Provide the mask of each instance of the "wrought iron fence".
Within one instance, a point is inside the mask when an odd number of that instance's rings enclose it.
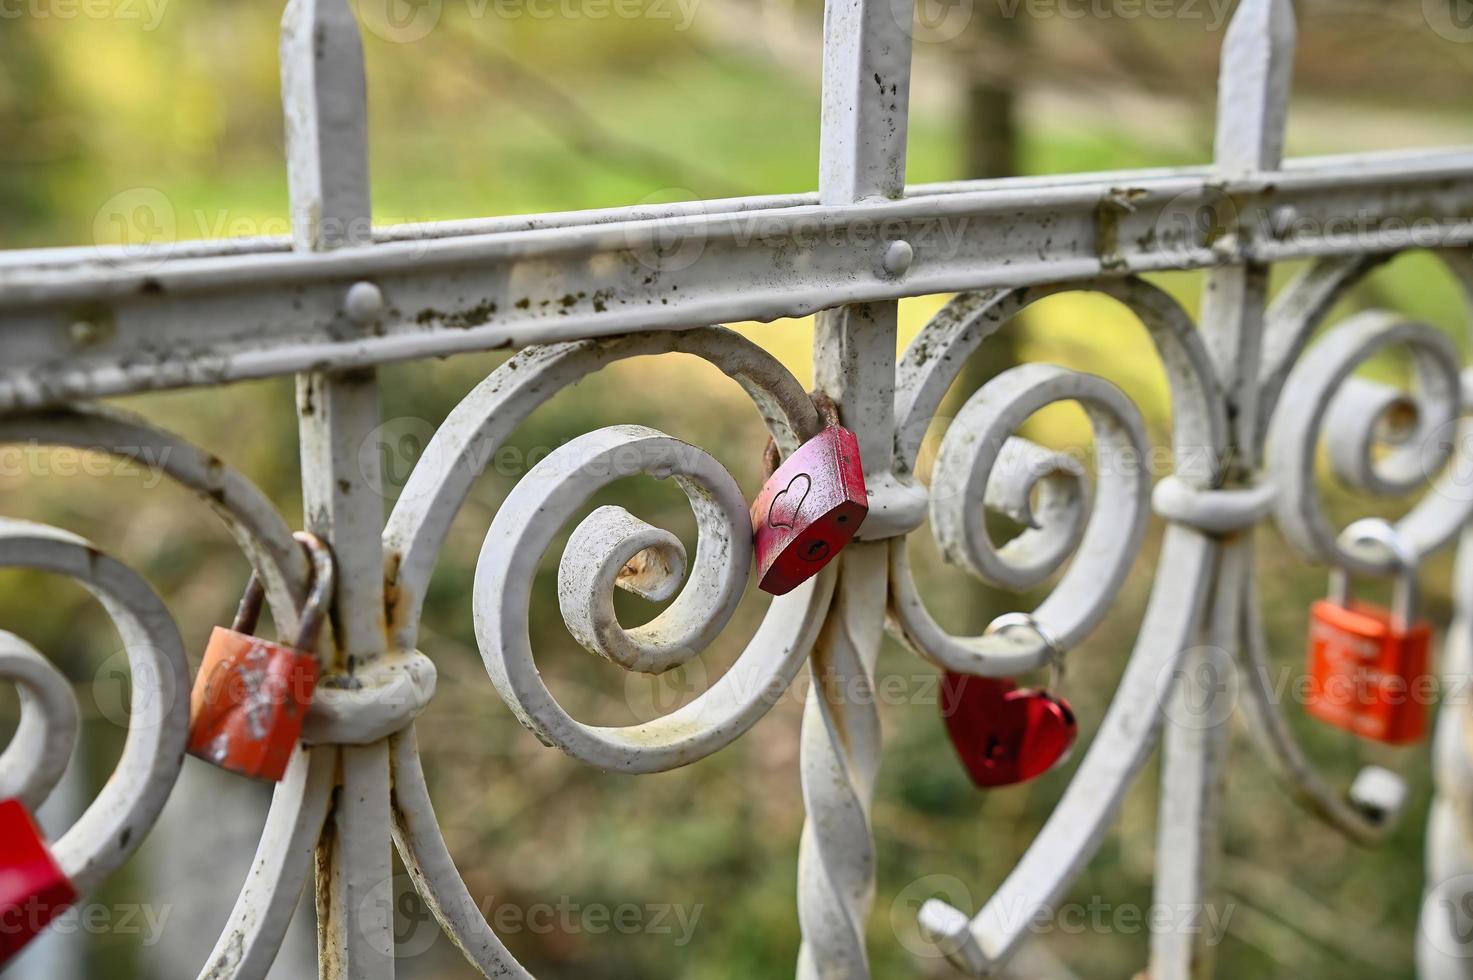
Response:
[[[1466,460],[1465,373],[1444,334],[1391,313],[1363,313],[1314,338],[1333,305],[1372,268],[1407,249],[1433,249],[1473,298],[1473,150],[1281,159],[1295,27],[1289,0],[1241,0],[1223,45],[1214,163],[1202,167],[905,186],[911,0],[828,0],[819,193],[397,228],[370,225],[363,53],[346,0],[291,0],[281,40],[293,237],[137,248],[28,251],[0,257],[0,437],[132,455],[196,492],[222,515],[262,578],[277,623],[294,629],[310,578],[309,562],[270,499],[218,457],[140,419],[91,404],[98,397],[295,374],[307,526],[335,550],[337,581],[323,676],[248,878],[202,977],[263,977],[310,875],[316,872],[322,977],[392,977],[391,907],[373,896],[391,880],[394,847],[445,931],[485,976],[526,976],[470,896],[441,835],[421,767],[413,720],[434,694],[435,666],[417,650],[421,609],[435,559],[480,469],[532,410],[572,383],[620,359],[681,351],[705,359],[741,383],[785,455],[822,428],[812,399],[774,356],[715,323],[815,313],[815,377],[860,443],[871,509],[858,537],[827,570],[775,601],[736,666],[693,702],[649,723],[610,729],[572,719],[539,678],[527,618],[535,570],[562,524],[612,478],[639,472],[678,479],[697,513],[701,541],[680,596],[649,626],[621,628],[609,598],[636,554],[679,550],[664,532],[605,507],[582,523],[558,596],[571,629],[590,649],[632,671],[659,672],[696,657],[728,623],[752,563],[747,502],[712,457],[650,428],[612,425],[571,441],[526,475],[497,512],[475,572],[476,633],[494,687],[536,737],[599,769],[645,774],[690,764],[741,737],[806,664],[813,674],[800,741],[805,825],[798,861],[801,977],[863,977],[876,859],[869,818],[881,748],[871,686],[886,626],[920,657],[954,672],[1000,677],[1038,668],[1086,637],[1115,602],[1154,510],[1168,525],[1145,618],[1108,712],[1063,797],[1010,876],[978,911],[926,903],[920,926],[962,972],[981,976],[1009,962],[1035,909],[1055,904],[1089,860],[1160,738],[1164,743],[1155,896],[1174,907],[1202,905],[1212,893],[1225,726],[1162,724],[1174,698],[1211,706],[1214,682],[1231,673],[1263,753],[1301,806],[1354,839],[1375,841],[1395,822],[1404,792],[1394,775],[1370,769],[1347,791],[1325,782],[1296,743],[1274,698],[1252,575],[1255,527],[1272,519],[1303,557],[1363,575],[1391,575],[1460,539],[1473,503],[1456,464]],[[115,776],[50,852],[78,893],[94,890],[139,846],[170,794],[185,754],[190,676],[174,620],[142,578],[69,532],[0,519],[0,566],[37,568],[75,579],[101,600],[124,638],[135,679],[135,708]],[[1100,292],[1126,304],[1148,329],[1171,385],[1173,470],[1152,485],[1145,428],[1131,400],[1100,377],[1029,363],[990,381],[953,420],[928,486],[912,473],[924,432],[968,357],[1031,302],[1072,289]],[[375,462],[357,451],[380,422],[376,367],[391,362],[498,348],[518,350],[446,418],[385,523]],[[24,692],[24,723],[0,764],[0,794],[32,809],[54,789],[76,737],[76,704],[64,679],[33,647],[0,633],[0,672]],[[1037,609],[981,636],[951,636],[929,615],[911,575],[906,542],[928,521],[946,557],[992,585],[1023,592],[1068,567]],[[1429,910],[1473,900],[1473,855],[1465,834],[1473,797],[1461,710],[1443,712],[1436,737],[1439,788],[1429,832]],[[1344,534],[1328,517],[1314,474],[1322,440],[1341,480],[1374,493],[1408,495],[1438,480],[1388,535]],[[1060,400],[1080,403],[1094,427],[1097,478],[1016,434],[1027,416]],[[1463,537],[1443,672],[1466,673],[1473,655],[1473,539]],[[1212,956],[1200,933],[1173,929],[1153,935],[1149,974],[1155,980],[1207,976]],[[1419,964],[1426,977],[1466,976],[1457,922],[1429,914],[1420,933]],[[897,360],[896,301],[935,292],[957,294]],[[1414,389],[1406,393],[1351,376],[1367,358],[1392,347],[1412,354]],[[1201,324],[1142,273],[1209,269]],[[1009,509],[1029,530],[998,547],[981,519],[985,507]],[[1269,303],[1269,267],[1309,259],[1306,270]],[[681,584],[655,571],[642,586],[667,596]]]

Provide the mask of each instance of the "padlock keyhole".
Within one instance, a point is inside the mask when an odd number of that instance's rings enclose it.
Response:
[[[989,768],[995,768],[1002,762],[1007,749],[997,735],[989,735],[984,748],[983,757],[984,765]]]

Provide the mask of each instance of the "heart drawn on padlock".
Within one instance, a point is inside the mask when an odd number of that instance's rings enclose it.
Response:
[[[812,481],[807,473],[799,473],[794,476],[785,489],[774,496],[769,508],[768,519],[769,526],[776,529],[793,529],[796,523],[811,489]]]
[[[1012,679],[983,677],[947,672],[943,679],[941,710],[951,742],[974,784],[983,789],[1023,783],[1045,773],[1068,757],[1077,735],[1077,721],[1066,701],[1040,689],[1018,689]]]

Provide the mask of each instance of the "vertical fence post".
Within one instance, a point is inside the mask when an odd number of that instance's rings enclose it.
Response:
[[[1417,975],[1423,980],[1468,980],[1473,977],[1473,944],[1467,928],[1473,917],[1473,757],[1473,740],[1467,695],[1468,682],[1473,673],[1473,528],[1460,535],[1453,582],[1454,615],[1445,636],[1440,669],[1443,697],[1436,723],[1433,745],[1435,791],[1428,819],[1425,862],[1426,884],[1416,940]]]
[[[294,245],[299,250],[321,251],[370,243],[371,217],[367,155],[366,87],[362,44],[356,19],[346,0],[291,0],[284,17],[281,49]],[[297,377],[305,525],[332,543],[338,568],[334,619],[335,668],[350,673],[382,654],[386,648],[381,534],[384,510],[377,452],[362,452],[381,420],[375,370],[320,371]],[[340,783],[317,850],[317,902],[321,977],[388,980],[394,976],[391,891],[390,780],[387,741],[372,745],[316,748],[340,753]],[[343,297],[342,330],[351,332],[371,325],[382,311],[382,297],[373,283],[358,283]]]
[[[834,603],[811,658],[812,681],[802,727],[802,785],[807,815],[799,855],[799,914],[803,938],[796,974],[802,979],[868,977],[865,931],[874,892],[875,856],[869,817],[880,753],[880,729],[873,691],[874,669],[882,636],[887,584],[888,542],[855,542],[842,555]],[[825,205],[844,205],[903,196],[911,57],[912,7],[910,0],[832,0],[826,6],[820,178],[820,198]],[[897,303],[875,302],[822,312],[816,325],[814,358],[816,384],[835,399],[844,422],[858,434],[867,479],[889,475],[893,451]],[[876,272],[884,270],[891,245],[876,241]]]
[[[1244,604],[1253,579],[1253,538],[1251,528],[1225,539],[1219,551],[1214,588],[1199,645],[1182,656],[1168,705],[1164,743],[1154,902],[1169,909],[1201,909],[1215,899],[1220,847],[1218,823],[1232,715],[1230,674],[1237,669],[1235,654],[1243,640]],[[1280,169],[1295,42],[1295,24],[1290,0],[1242,0],[1222,45],[1214,160],[1221,177],[1231,178]],[[1269,276],[1267,265],[1250,262],[1211,269],[1207,278],[1200,321],[1227,404],[1230,433],[1226,485],[1251,485],[1260,462],[1258,441],[1259,375]],[[1164,930],[1153,934],[1149,975],[1154,980],[1202,980],[1214,972],[1206,931]],[[1239,236],[1252,235],[1258,224],[1252,215],[1237,214],[1229,197],[1214,203],[1213,222]]]

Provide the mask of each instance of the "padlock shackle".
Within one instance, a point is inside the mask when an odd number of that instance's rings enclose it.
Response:
[[[1417,580],[1418,556],[1392,522],[1379,518],[1367,518],[1350,523],[1339,536],[1343,545],[1352,546],[1364,542],[1374,542],[1382,545],[1391,553],[1396,564],[1395,574],[1396,579],[1391,610],[1391,627],[1399,632],[1409,631],[1414,620],[1417,601]],[[1344,566],[1335,566],[1331,571],[1328,598],[1338,606],[1347,607],[1350,600],[1350,574]]]
[[[1030,613],[1016,611],[999,615],[991,621],[984,631],[984,635],[1000,634],[1010,629],[1022,629],[1031,632],[1042,642],[1049,652],[1050,677],[1047,689],[1056,694],[1062,692],[1065,678],[1066,651],[1056,637]]]
[[[294,538],[302,545],[308,556],[310,572],[309,589],[299,620],[299,626],[294,648],[304,652],[315,652],[317,643],[327,611],[331,603],[335,579],[335,567],[331,548],[317,535],[303,531],[294,533]],[[265,591],[261,576],[253,572],[238,607],[232,626],[236,633],[255,634],[264,604]]]
[[[253,571],[236,611],[232,625],[233,631],[246,634],[253,634],[257,628],[264,603],[265,593],[264,585],[259,575]]]
[[[322,539],[311,532],[299,531],[293,535],[307,552],[312,573],[307,598],[300,615],[296,642],[292,645],[302,652],[315,651],[325,618],[331,605],[335,586],[335,570],[334,557],[330,546]]]
[[[832,397],[818,388],[808,394],[824,427],[829,428],[841,426],[838,408]],[[782,457],[774,437],[769,437],[763,451],[763,474],[764,480],[771,478],[782,462]]]
[[[815,389],[810,395],[820,418],[825,427],[836,427],[841,425],[838,407],[831,395],[820,389]]]

